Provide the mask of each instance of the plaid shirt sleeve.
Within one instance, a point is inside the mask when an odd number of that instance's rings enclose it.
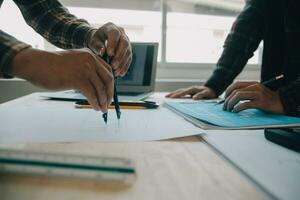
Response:
[[[8,70],[6,68],[9,66],[12,59],[15,55],[24,49],[25,49],[31,46],[29,45],[24,43],[9,35],[1,30],[0,31],[0,78],[3,77],[9,78],[8,77],[10,76],[5,75],[4,72]]]
[[[20,9],[24,18],[28,24],[36,31],[51,43],[61,48],[65,49],[78,48],[82,48],[87,47],[88,38],[92,30],[94,30],[88,23],[86,20],[77,18],[73,15],[61,4],[56,0],[14,0],[14,1]]]
[[[264,27],[264,0],[248,0],[243,10],[239,15],[235,21],[232,27],[231,31],[227,37],[224,45],[224,49],[220,58],[217,63],[216,67],[212,75],[204,85],[213,89],[218,96],[232,83],[235,78],[242,70],[246,64],[249,58],[253,57],[253,53],[257,48],[263,37]]]
[[[297,77],[299,78],[295,81],[286,86],[279,89],[279,95],[282,103],[285,110],[286,114],[293,116],[300,117],[300,77]]]
[[[51,43],[61,48],[65,49],[78,48],[82,48],[87,47],[87,43],[89,38],[90,33],[94,30],[85,20],[76,18],[74,15],[70,14],[66,8],[56,0],[14,0],[14,1],[20,9],[24,18],[29,25]],[[12,59],[17,53],[26,48],[30,47],[30,45],[24,43],[11,36],[0,30],[0,77],[3,77],[6,70],[5,68],[8,68]]]

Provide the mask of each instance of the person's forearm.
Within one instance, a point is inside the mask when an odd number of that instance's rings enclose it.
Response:
[[[31,46],[27,44],[20,41],[6,33],[0,30],[0,73],[0,77],[8,77],[8,75],[10,74],[6,73],[9,69],[7,68],[10,68],[11,62],[16,55],[25,49],[30,47]]]
[[[237,18],[233,25],[232,29],[230,33],[227,37],[224,45],[224,49],[222,54],[212,75],[204,85],[214,90],[218,97],[232,82],[235,78],[242,70],[246,64],[249,58],[253,56],[253,53],[257,48],[259,44],[262,39],[265,25],[263,12],[265,8],[264,0],[252,0],[247,3],[244,9],[241,13]]]
[[[40,87],[56,90],[57,88],[62,89],[70,89],[68,88],[62,88],[63,84],[59,83],[58,78],[60,75],[58,71],[56,72],[59,66],[55,66],[56,60],[61,56],[54,52],[50,52],[29,48],[22,51],[15,56],[11,63],[11,67],[8,69],[7,73],[13,76],[21,78],[26,80]],[[56,75],[58,77],[52,77]]]
[[[26,80],[30,82],[39,87],[40,87],[52,90],[56,90],[71,89],[71,83],[64,83],[60,80],[64,80],[64,78],[61,78],[63,72],[64,66],[58,66],[58,63],[63,63],[64,58],[59,54],[55,52],[42,51],[37,49],[30,48],[24,50],[15,56],[12,62],[9,74]]]

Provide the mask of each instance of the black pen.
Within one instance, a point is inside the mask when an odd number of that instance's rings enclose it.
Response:
[[[114,83],[114,92],[113,96],[115,109],[116,113],[118,119],[120,119],[121,115],[120,107],[118,99],[117,91],[116,86],[116,79],[115,74],[113,69]],[[109,64],[111,64],[111,57],[110,57],[106,55],[105,57],[104,55],[104,60]],[[107,123],[107,113],[104,113],[103,116],[105,122]]]
[[[109,113],[106,112],[102,114],[102,116],[104,120],[105,124],[107,124],[107,114]]]
[[[116,81],[115,75],[113,70],[114,82],[114,94],[113,96],[115,109],[118,120],[120,119],[121,115],[120,106],[117,93],[116,87],[116,83],[115,79]]]
[[[273,86],[273,84],[277,82],[279,80],[283,79],[284,77],[284,76],[282,73],[281,75],[274,77],[276,78],[270,79],[268,80],[263,82],[262,84],[267,87],[269,87],[269,88]]]
[[[284,78],[284,75],[283,74],[276,76],[276,77],[263,82],[261,84],[267,87],[272,87],[272,85],[278,81],[279,80],[280,80]],[[225,102],[225,99],[223,99],[219,101],[215,104],[217,105],[221,104]]]
[[[107,124],[108,112],[108,111],[102,114],[103,121],[104,119],[105,124]],[[100,59],[102,59],[106,62],[108,63],[109,61],[108,56],[105,55],[101,57],[99,55]]]

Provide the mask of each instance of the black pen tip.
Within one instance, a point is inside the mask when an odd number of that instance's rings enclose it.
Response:
[[[107,113],[103,113],[102,116],[104,120],[105,124],[107,124]]]

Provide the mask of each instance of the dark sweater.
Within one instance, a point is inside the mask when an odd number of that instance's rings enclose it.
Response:
[[[232,29],[225,42],[224,46],[224,50],[218,62],[213,74],[208,80],[205,85],[213,89],[219,95],[232,83],[235,78],[242,70],[255,51],[262,40],[264,45],[261,72],[261,81],[267,80],[281,74],[285,74],[285,80],[275,87],[271,89],[279,92],[280,97],[285,110],[288,115],[300,116],[300,4],[299,0],[248,0],[245,7],[236,20],[232,27]]]

